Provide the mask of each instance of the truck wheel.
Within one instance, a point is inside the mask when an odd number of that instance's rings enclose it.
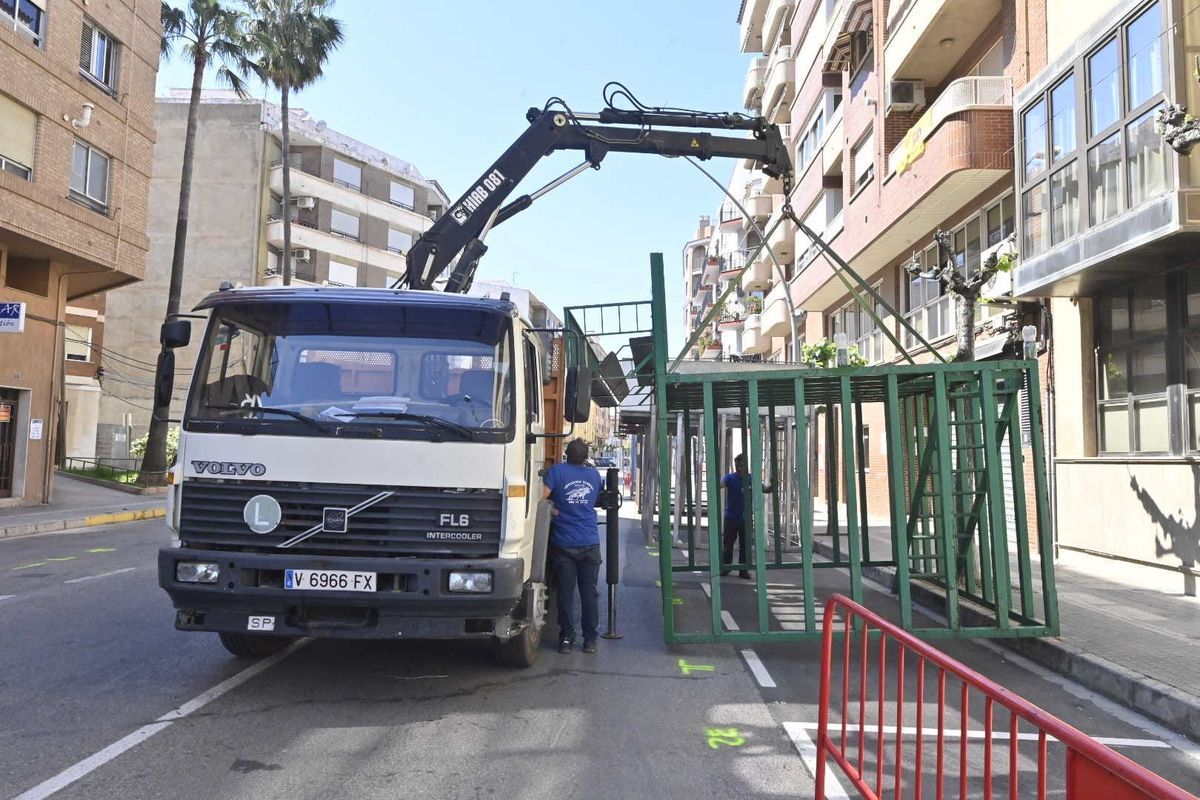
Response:
[[[281,651],[291,644],[292,639],[288,637],[222,632],[218,634],[221,642],[228,652],[238,657],[245,658],[259,658],[269,656]]]
[[[536,627],[532,624],[526,626],[521,633],[505,642],[493,639],[494,656],[499,663],[506,666],[517,668],[527,668],[532,666],[536,661],[540,652],[541,634],[543,627]]]

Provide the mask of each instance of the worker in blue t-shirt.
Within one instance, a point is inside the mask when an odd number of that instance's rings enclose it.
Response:
[[[556,575],[560,653],[570,653],[576,640],[574,606],[574,596],[577,590],[581,602],[583,651],[590,654],[597,651],[598,599],[597,581],[601,561],[599,531],[595,509],[599,502],[602,487],[600,475],[594,467],[587,466],[588,444],[576,438],[566,447],[566,462],[553,465],[546,472],[544,498],[550,499],[554,506],[550,537],[550,558]]]
[[[734,460],[735,471],[724,476],[722,483],[726,490],[726,501],[724,511],[722,538],[723,542],[721,564],[726,565],[732,563],[732,554],[734,542],[739,544],[739,563],[748,564],[746,528],[745,498],[752,478],[747,471],[745,454],[738,454]],[[746,579],[751,577],[748,570],[742,568],[739,572],[739,577]],[[761,490],[766,493],[772,492],[772,486],[764,485]],[[730,569],[721,569],[721,576],[729,575]]]

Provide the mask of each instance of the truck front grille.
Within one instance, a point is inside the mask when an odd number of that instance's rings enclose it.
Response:
[[[496,557],[500,549],[502,498],[498,490],[458,490],[400,487],[259,482],[194,479],[181,486],[180,537],[186,546],[232,549],[248,552],[288,552],[317,555],[442,557]],[[282,513],[279,525],[268,533],[254,533],[245,518],[247,503],[257,495],[268,495],[278,502]],[[368,504],[345,518],[345,533],[324,530],[325,509],[353,509]],[[312,534],[284,549],[279,546],[306,533]]]

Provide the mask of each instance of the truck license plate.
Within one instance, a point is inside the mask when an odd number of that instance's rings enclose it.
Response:
[[[372,592],[376,590],[376,573],[349,571],[319,570],[302,570],[286,569],[285,574],[285,590],[311,590]]]

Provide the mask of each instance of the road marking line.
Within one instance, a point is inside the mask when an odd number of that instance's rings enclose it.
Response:
[[[740,629],[730,612],[726,610],[721,610],[721,616],[726,628],[731,631],[739,631]]]
[[[87,582],[96,580],[111,576],[130,572],[136,570],[136,567],[130,567],[99,574],[67,580],[64,581],[64,584],[73,584]]]
[[[68,556],[66,557],[50,557],[46,558],[46,561],[51,562],[62,562],[74,560],[77,558],[74,556]]]
[[[149,724],[138,729],[36,786],[17,796],[14,800],[43,800],[87,775],[207,704],[251,679],[290,655],[306,643],[302,640],[281,652],[256,663],[213,687]]]
[[[817,762],[817,747],[805,728],[798,723],[784,722],[783,726],[788,734],[811,775],[816,776]],[[825,796],[831,800],[849,800],[848,794],[837,778],[832,768],[827,762],[825,770]]]
[[[777,685],[754,650],[747,649],[740,652],[759,685],[764,688],[776,688]]]
[[[711,601],[711,588],[708,583],[701,583],[700,586],[702,590]]]
[[[1130,747],[1164,749],[1172,749],[1169,744],[1160,740],[1113,737],[1090,737],[1095,741],[1111,747]],[[984,730],[967,730],[967,740],[985,740],[987,736]],[[1017,737],[1019,741],[1038,741],[1040,737],[1036,732],[1018,732]],[[944,739],[962,739],[961,730],[957,727],[944,730]],[[993,730],[991,738],[995,740],[1008,740],[1010,733],[1006,730]],[[808,730],[819,730],[819,723],[811,722],[790,723]],[[936,738],[939,730],[935,728],[921,728],[922,736]],[[917,728],[905,725],[901,730],[903,736],[917,736]],[[895,734],[895,725],[884,728],[884,735],[892,738]],[[1047,741],[1058,741],[1055,737],[1047,735]],[[838,724],[831,722],[831,727]]]
[[[37,567],[46,566],[46,562],[42,561],[43,562],[36,562],[18,566],[12,568],[13,571],[28,569]]]
[[[15,595],[0,595],[0,601],[6,600],[15,597]]]
[[[116,548],[98,547],[100,548],[92,548],[87,550],[88,553],[97,554],[115,552]]]

